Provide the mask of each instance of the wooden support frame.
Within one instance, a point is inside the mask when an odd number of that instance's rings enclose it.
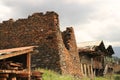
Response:
[[[81,62],[80,66],[81,64],[81,70],[82,74],[84,74],[83,69],[83,64]]]
[[[90,65],[88,63],[87,67],[88,71],[88,76],[90,76]]]
[[[31,80],[30,75],[31,77],[31,54],[29,52],[27,55],[27,67],[29,76],[28,74],[28,80]]]
[[[25,67],[24,68],[26,69],[20,70],[16,70],[12,69],[14,70],[8,69],[0,69],[0,75],[1,73],[0,78],[0,80],[8,80],[6,79],[12,80],[16,80],[20,79],[20,80],[24,79],[27,80],[31,80],[31,52],[32,52],[34,47],[32,46],[28,47],[17,48],[13,49],[15,48],[11,49],[1,50],[0,52],[7,52],[5,54],[0,56],[0,60],[9,59],[7,58],[12,58],[13,56],[13,58],[18,56],[22,57],[20,56],[22,55],[26,56],[24,57],[25,59],[24,58],[25,63],[23,62]],[[6,76],[3,75],[7,75],[5,74],[10,75],[6,77]],[[11,64],[14,65],[16,64]]]
[[[86,64],[84,64],[84,70],[85,74],[84,72],[85,76],[87,76]]]

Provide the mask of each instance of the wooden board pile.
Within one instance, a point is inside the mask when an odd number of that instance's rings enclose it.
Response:
[[[1,66],[0,67],[1,70],[23,70],[23,64],[18,62],[8,61],[3,61],[1,62],[0,63]]]

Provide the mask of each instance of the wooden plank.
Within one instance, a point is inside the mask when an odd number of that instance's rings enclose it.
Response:
[[[37,46],[29,46],[25,47],[20,47],[16,48],[6,49],[0,50],[0,53],[7,53],[20,51],[33,48],[35,47],[39,47]]]
[[[16,77],[12,77],[11,80],[17,80]]]
[[[29,74],[28,79],[29,80],[31,80],[30,76],[31,72],[31,54],[29,52],[27,55],[27,69]]]
[[[84,72],[85,76],[87,76],[86,64],[84,64],[84,70],[85,74]]]
[[[0,60],[12,57],[20,55],[29,53],[29,52],[33,51],[33,48],[29,49],[16,52],[10,54],[2,55],[0,56]]]
[[[92,63],[91,65],[91,69],[90,67],[91,71],[91,76],[94,77],[93,68]]]
[[[82,74],[84,74],[83,69],[83,64],[81,64],[81,70]]]
[[[0,78],[0,80],[7,80],[7,78]]]
[[[14,73],[19,74],[26,73],[27,75],[28,71],[26,70],[17,70],[19,71],[13,70],[0,70],[0,73]]]
[[[13,74],[10,79],[11,80],[17,80],[15,74]]]
[[[103,74],[106,75],[108,71],[108,64],[106,64]]]
[[[7,80],[7,79],[9,76],[9,74],[3,73],[5,74],[0,74],[0,80]]]
[[[21,63],[12,63],[11,61],[10,66],[19,67],[23,66],[22,65]]]
[[[90,74],[90,65],[87,65],[88,72],[88,76],[92,76]]]

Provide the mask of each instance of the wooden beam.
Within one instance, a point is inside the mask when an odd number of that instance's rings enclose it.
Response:
[[[27,75],[28,71],[24,70],[17,70],[19,71],[13,70],[0,70],[0,72],[1,74],[6,73],[14,73],[19,74],[26,73]]]
[[[29,75],[28,76],[28,80],[32,80],[30,79],[31,71],[31,54],[29,52],[27,55],[27,68]]]
[[[9,80],[17,80],[16,77],[16,75],[15,74],[11,74],[9,78]]]
[[[0,80],[7,80],[7,79],[9,76],[9,74],[3,73],[4,74],[0,74]]]
[[[84,74],[83,69],[83,64],[81,62],[80,66],[81,64],[81,70],[82,74]]]
[[[84,70],[85,74],[84,72],[85,76],[87,76],[86,64],[84,64]]]
[[[91,65],[91,69],[90,67],[91,71],[91,76],[94,77],[93,68],[92,63]]]
[[[7,80],[7,78],[0,78],[0,80]]]
[[[88,71],[88,76],[92,76],[90,74],[90,65],[88,63],[87,67]]]
[[[25,50],[24,50],[16,52],[15,52],[8,54],[2,55],[0,56],[0,60],[12,57],[24,54],[28,53],[33,51],[33,48]]]

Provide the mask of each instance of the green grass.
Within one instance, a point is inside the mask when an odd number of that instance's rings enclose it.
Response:
[[[44,73],[42,76],[43,80],[90,80],[92,79],[88,78],[76,79],[71,76],[67,75],[61,75],[55,72],[50,70],[38,69],[36,70],[40,71]],[[120,75],[111,75],[113,76],[108,75],[104,77],[95,77],[93,80],[120,80]]]
[[[120,80],[120,75],[114,75],[114,80]]]
[[[109,75],[102,77],[95,77],[95,80],[120,80],[120,75],[119,75],[113,74],[115,75]]]
[[[120,80],[120,75],[117,75],[115,74],[111,76],[109,75],[102,77],[95,77],[93,80]],[[88,78],[84,78],[81,80],[91,80],[93,79]]]
[[[66,75],[61,75],[55,72],[50,70],[38,69],[38,70],[43,72],[44,74],[42,76],[43,80],[75,80],[72,76]]]

